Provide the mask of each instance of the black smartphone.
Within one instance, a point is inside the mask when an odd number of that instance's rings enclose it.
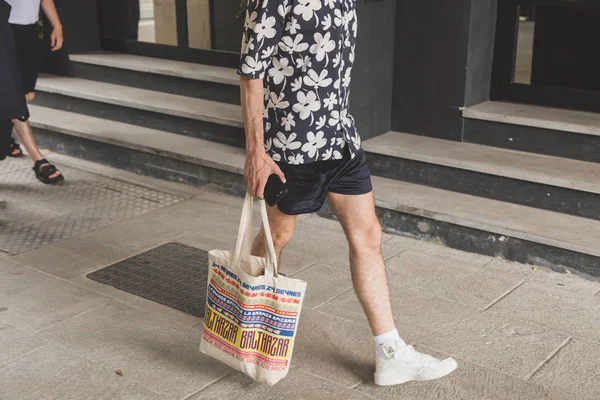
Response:
[[[286,186],[279,177],[278,175],[272,174],[269,178],[265,187],[264,198],[267,204],[271,207],[275,206],[287,195],[288,191]]]

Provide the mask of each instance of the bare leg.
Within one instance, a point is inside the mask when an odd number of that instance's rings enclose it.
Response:
[[[273,239],[275,249],[278,261],[278,265],[281,258],[281,251],[287,244],[292,237],[295,229],[296,221],[296,217],[282,213],[277,207],[272,208],[268,207],[268,211],[269,223]],[[263,227],[261,229],[254,241],[251,252],[252,255],[261,257],[265,257],[266,253],[266,240]]]
[[[28,121],[24,122],[18,120],[14,120],[13,122],[16,131],[22,144],[23,144],[30,156],[34,162],[43,159],[44,157],[38,148],[34,138],[32,129],[30,124]],[[34,99],[35,95],[34,93],[27,93],[27,101],[28,103]],[[51,175],[51,179],[61,175],[60,170]]]
[[[375,207],[372,193],[352,196],[329,193],[329,200],[331,207],[342,226],[348,239],[350,251],[350,263],[354,288],[366,314],[374,336],[380,335],[395,329],[395,325],[392,313],[387,275],[381,250],[382,234],[381,227],[375,213]]]
[[[37,146],[35,141],[30,123],[28,121],[24,122],[17,120],[13,121],[15,129],[19,137],[21,143],[25,147],[31,158],[35,161],[39,160],[44,158]]]

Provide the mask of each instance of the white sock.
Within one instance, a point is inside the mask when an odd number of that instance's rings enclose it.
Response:
[[[387,357],[383,349],[384,344],[390,341],[401,341],[399,333],[397,329],[394,329],[390,331],[380,335],[374,337],[374,340],[376,348],[376,356],[379,358],[387,358]]]

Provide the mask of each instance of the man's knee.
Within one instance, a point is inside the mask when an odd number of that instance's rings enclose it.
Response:
[[[379,253],[381,252],[382,238],[382,230],[378,220],[375,220],[364,226],[358,226],[351,232],[349,232],[348,238],[350,246],[353,252],[360,252]]]

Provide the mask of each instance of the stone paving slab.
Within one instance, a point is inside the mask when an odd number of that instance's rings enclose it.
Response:
[[[468,307],[404,288],[391,287],[392,303],[397,324],[410,327],[418,332],[417,342],[426,346],[443,351],[457,357],[495,369],[503,373],[524,379],[568,337],[546,328],[540,327],[493,313],[478,311]],[[359,303],[353,293],[348,292],[338,297],[319,309],[328,313],[342,317],[350,321],[357,321],[366,326],[367,322]]]
[[[174,241],[200,249],[209,251],[215,249],[229,250],[234,251],[236,244],[236,236],[231,234],[229,235],[226,234],[218,235],[220,237],[215,237],[211,235],[200,232],[199,233],[186,235],[178,238]]]
[[[595,296],[591,297],[588,293],[579,294],[558,285],[550,285],[544,282],[527,282],[491,308],[494,312],[527,321],[578,337],[600,342],[600,297]]]
[[[487,257],[477,256],[467,253],[449,253],[442,257],[438,254],[431,254],[426,251],[415,251],[409,250],[387,260],[388,277],[391,285],[406,287],[482,310],[523,281],[520,277],[506,276],[500,272],[484,268],[492,259]]]
[[[167,400],[168,398],[136,384],[134,380],[126,376],[122,377],[116,374],[114,369],[98,363],[93,363],[72,354],[64,349],[54,345],[49,345],[0,368],[0,399],[39,400],[51,399],[70,400],[92,399],[97,400]]]
[[[211,399],[217,396],[223,396],[229,394],[233,397],[237,394],[243,396],[243,390],[255,383],[253,380],[242,373],[232,370],[232,372],[223,378],[211,384],[191,397],[190,400],[200,400],[198,399],[206,400]]]
[[[300,279],[308,283],[307,291],[304,301],[303,307],[311,308],[315,308],[327,301],[332,299],[346,291],[353,289],[352,278],[349,270],[345,271],[322,265],[315,265],[299,272],[291,276],[296,279]]]
[[[326,380],[333,382],[342,387],[351,388],[364,381],[372,381],[374,370],[374,346],[372,336],[369,329],[354,326],[349,322],[318,312],[310,310],[304,310],[301,315],[297,337],[292,362],[294,367],[318,376]]]
[[[216,234],[220,232],[227,232],[229,236],[236,237],[241,213],[241,208],[234,210],[226,205],[209,204],[195,199],[189,199],[140,217],[118,223],[79,236],[84,239],[140,252],[183,236],[199,233]],[[154,234],[160,226],[160,235]]]
[[[89,272],[123,259],[129,256],[129,252],[119,248],[85,240],[76,237],[72,237],[28,252],[23,253],[14,257],[14,260],[20,263],[44,272],[66,279],[70,279],[84,273]]]
[[[234,251],[237,239],[239,221],[233,225],[233,221],[228,220],[225,224],[222,229],[209,229],[199,230],[195,233],[187,235],[177,238],[177,242],[185,244],[204,250],[208,251],[217,249]],[[260,212],[256,209],[253,216],[252,222],[254,235],[258,234],[261,224]],[[241,209],[236,208],[232,208],[230,212],[237,211],[241,213]],[[286,271],[289,275],[290,270]],[[288,265],[286,256],[286,265]],[[227,217],[227,219],[235,217]]]
[[[103,307],[65,322],[39,334],[40,337],[67,348],[77,355],[91,361],[103,363],[115,370],[122,370],[125,375],[134,379],[142,385],[158,393],[172,397],[183,399],[231,372],[228,367],[199,353],[198,348],[201,337],[200,332],[155,314],[117,302],[112,302]]]
[[[0,367],[27,354],[37,350],[48,345],[48,342],[40,338],[31,335],[25,332],[19,330],[9,325],[0,324]],[[3,311],[3,306],[0,310],[0,316]]]
[[[506,277],[512,277],[530,282],[537,282],[547,287],[560,286],[562,290],[574,292],[580,296],[586,296],[591,297],[600,291],[600,281],[592,281],[584,279],[578,275],[566,273],[557,273],[551,270],[537,266],[525,265],[514,262],[496,259],[486,266],[487,270],[493,271]]]
[[[578,339],[574,339],[565,347],[552,359],[533,377],[532,381],[539,385],[556,389],[564,392],[573,394],[577,399],[585,400],[600,399],[600,343],[582,340]]]
[[[324,264],[329,257],[339,254],[345,258],[343,265],[331,265],[331,266],[348,270],[347,246],[341,226],[336,222],[323,219],[319,217],[312,217],[302,221],[298,221],[296,227],[293,237],[282,253],[282,268],[292,274],[298,269],[317,263]]]
[[[353,390],[345,389],[329,381],[322,379],[315,375],[295,371],[275,387],[271,388],[265,385],[253,383],[239,390],[232,392],[219,393],[212,390],[205,395],[201,392],[196,395],[189,398],[188,400],[229,400],[236,397],[246,400],[282,400],[280,399],[292,400],[325,399],[330,400],[364,400],[372,397],[357,392]]]
[[[28,333],[35,333],[101,306],[109,300],[104,296],[98,295],[77,287],[59,279],[26,268],[6,260],[0,260],[0,308],[4,309],[0,314],[0,324],[8,324]]]

